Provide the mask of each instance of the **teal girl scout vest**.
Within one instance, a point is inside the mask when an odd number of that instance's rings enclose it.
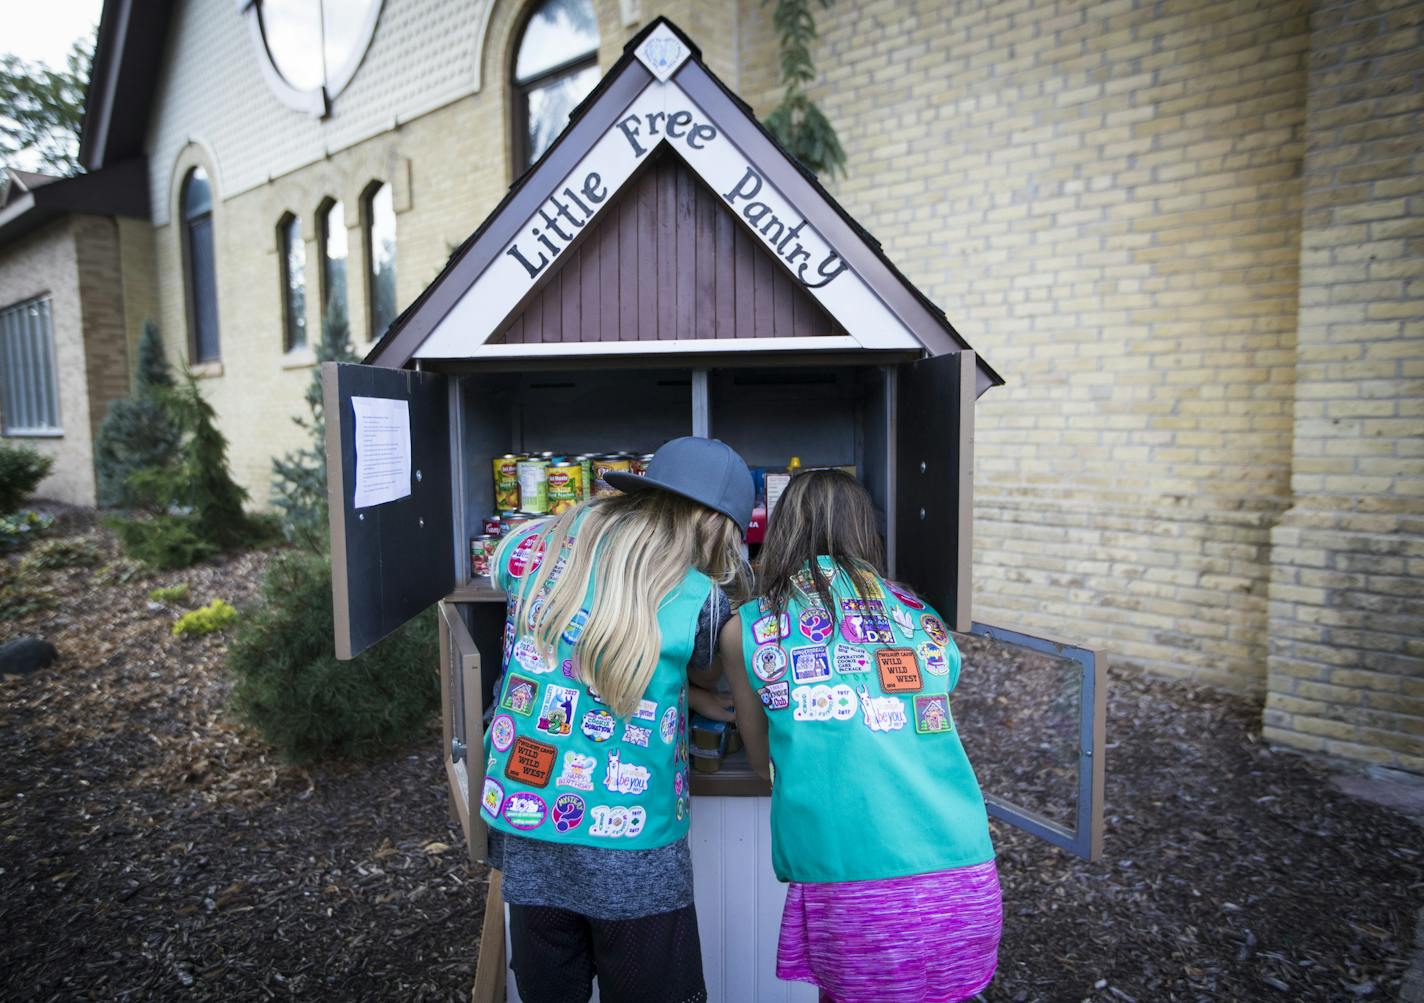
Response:
[[[805,882],[859,881],[916,875],[986,862],[994,857],[983,798],[953,722],[949,694],[957,682],[962,656],[935,610],[896,585],[877,578],[869,596],[858,596],[847,575],[826,556],[820,565],[830,573],[837,617],[833,625],[806,573],[782,617],[772,616],[764,600],[740,608],[746,671],[766,710],[773,775],[771,815],[773,864],[779,880]]]
[[[693,649],[699,613],[712,589],[710,579],[693,569],[659,607],[662,653],[636,713],[628,720],[616,719],[594,689],[577,679],[572,655],[593,599],[592,585],[584,604],[560,636],[554,661],[542,660],[529,628],[530,614],[542,606],[543,596],[527,601],[516,624],[514,597],[528,590],[545,555],[548,522],[531,525],[495,572],[495,582],[510,595],[504,645],[504,677],[484,743],[487,765],[480,812],[491,827],[511,834],[545,841],[617,849],[652,849],[673,843],[688,834],[690,811],[686,725],[686,671]],[[569,555],[558,555],[555,576]]]

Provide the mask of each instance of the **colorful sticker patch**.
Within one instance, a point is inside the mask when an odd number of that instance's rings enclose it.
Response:
[[[543,544],[543,538],[539,533],[535,532],[523,539],[515,548],[509,559],[508,566],[508,573],[515,578],[521,577],[527,572],[537,570],[542,560]]]
[[[505,694],[501,704],[503,708],[525,716],[532,715],[539,688],[538,682],[516,675],[511,675],[505,687]]]
[[[914,650],[907,648],[881,648],[876,651],[876,661],[881,687],[886,693],[917,692],[923,688],[923,684],[919,666]]]
[[[490,728],[491,742],[494,748],[501,753],[508,751],[515,738],[515,721],[507,714],[499,714],[492,720]]]
[[[831,679],[831,668],[829,655],[825,646],[814,645],[795,648],[790,653],[793,681],[798,684],[810,684],[825,681]]]
[[[638,726],[629,723],[624,726],[624,732],[622,738],[623,742],[642,747],[648,747],[651,736],[651,729]]]
[[[897,607],[891,611],[891,618],[895,627],[902,633],[907,640],[913,637],[915,626],[914,620],[911,614],[903,609]]]
[[[577,689],[550,684],[546,686],[543,707],[536,725],[537,730],[543,731],[554,737],[565,737],[571,734],[576,706],[580,693]]]
[[[545,820],[548,810],[546,803],[541,797],[529,792],[516,792],[505,799],[502,811],[502,815],[509,824],[517,829],[526,831],[538,828]]]
[[[526,671],[537,674],[551,673],[553,667],[545,663],[534,640],[524,636],[516,642],[513,649],[513,659]]]
[[[897,731],[905,727],[907,721],[904,702],[901,698],[890,696],[872,696],[865,686],[860,686],[857,691],[860,701],[864,723],[873,732],[884,732]]]
[[[783,612],[779,617],[771,615],[764,616],[753,623],[752,628],[754,641],[758,645],[776,641],[789,635],[789,615]]]
[[[568,832],[578,828],[584,819],[585,811],[585,804],[583,798],[574,794],[561,794],[555,799],[552,811],[552,820],[555,828],[559,833]]]
[[[576,644],[585,629],[590,612],[585,608],[581,608],[573,614],[568,625],[560,636],[564,642],[571,645]]]
[[[484,781],[481,802],[482,810],[496,819],[500,813],[500,808],[504,799],[504,793],[502,785],[492,778],[487,776]]]
[[[835,628],[829,615],[825,610],[818,607],[811,607],[802,610],[798,617],[798,631],[814,644],[824,644],[832,635]]]
[[[512,751],[505,767],[505,775],[510,779],[529,786],[542,788],[547,785],[552,775],[557,751],[554,746],[534,740],[521,735],[516,740]]]
[[[526,615],[525,620],[526,628],[531,631],[535,629],[538,619],[546,604],[545,594],[539,594],[529,606]]]
[[[916,731],[922,734],[935,734],[953,732],[953,726],[949,697],[944,694],[913,697]]]
[[[664,744],[671,744],[676,736],[678,713],[677,708],[670,706],[664,713],[660,723],[659,736]]]
[[[940,676],[948,675],[948,663],[945,648],[932,642],[922,642],[916,650],[925,670],[933,675]]]
[[[872,657],[868,650],[849,644],[838,644],[834,650],[834,668],[837,673],[853,675],[867,673],[873,670]]]
[[[562,771],[556,779],[555,786],[590,791],[594,790],[593,772],[597,762],[596,757],[585,755],[571,751],[564,754]]]
[[[640,806],[612,806],[598,805],[591,808],[593,823],[589,831],[590,836],[613,838],[632,838],[641,834],[646,822],[646,810]]]
[[[848,612],[843,613],[840,625],[840,633],[845,640],[855,644],[893,644],[895,640],[890,621],[883,616],[867,612]]]
[[[581,723],[581,729],[584,735],[597,744],[611,739],[615,730],[616,721],[610,713],[601,709],[595,709],[585,714]]]
[[[782,710],[788,707],[790,702],[790,685],[788,681],[774,682],[758,690],[758,695],[764,707],[768,710]]]
[[[848,720],[855,715],[858,705],[854,691],[847,685],[839,684],[835,686],[819,685],[795,688],[792,692],[792,698],[796,706],[793,715],[795,721],[809,721]]]
[[[641,700],[638,707],[633,716],[634,720],[653,721],[657,719],[657,706],[656,702],[647,700]]]
[[[910,591],[903,586],[893,582],[886,582],[888,589],[900,602],[914,610],[924,610],[924,604]]]
[[[950,639],[943,623],[938,617],[928,613],[921,615],[920,620],[921,626],[934,642],[942,646],[947,645]]]
[[[785,674],[788,662],[787,654],[776,644],[766,644],[755,649],[752,656],[752,667],[755,674],[764,682],[773,682],[782,678]]]
[[[622,761],[620,751],[616,749],[608,754],[603,784],[612,793],[631,795],[640,795],[647,791],[650,774],[648,768],[632,763]]]
[[[573,660],[571,659],[564,659],[561,665],[561,671],[564,677],[570,679],[577,679],[577,671]]]

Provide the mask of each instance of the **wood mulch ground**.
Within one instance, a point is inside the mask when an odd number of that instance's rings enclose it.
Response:
[[[486,883],[483,869],[467,865],[448,817],[435,728],[408,749],[373,763],[293,769],[273,760],[256,736],[225,716],[222,635],[194,641],[169,636],[178,609],[150,607],[145,594],[156,585],[191,584],[190,607],[220,596],[239,606],[254,597],[265,556],[246,555],[175,573],[152,575],[121,565],[109,534],[71,515],[63,531],[94,546],[96,555],[82,566],[32,573],[25,584],[42,607],[12,612],[0,623],[0,643],[23,634],[45,635],[61,649],[62,662],[33,676],[0,679],[0,998],[8,1000],[468,1000]],[[1261,745],[1258,707],[1238,698],[1169,682],[1115,678],[1109,700],[1108,850],[1099,864],[1082,863],[1012,830],[997,827],[1007,917],[1000,972],[985,998],[993,1001],[1393,1000],[1424,891],[1420,830],[1400,815],[1338,794],[1318,765]],[[1003,656],[970,652],[970,666]]]

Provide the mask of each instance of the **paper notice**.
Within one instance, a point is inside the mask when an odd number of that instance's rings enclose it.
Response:
[[[790,475],[785,473],[766,473],[765,478],[765,485],[768,519],[774,510],[782,494],[790,483]]]
[[[402,400],[362,397],[351,397],[355,420],[356,483],[353,507],[358,509],[393,501],[411,494],[411,445],[408,401]]]

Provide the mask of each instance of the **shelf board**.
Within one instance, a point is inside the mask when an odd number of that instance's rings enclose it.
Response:
[[[472,582],[459,585],[445,597],[445,602],[481,602],[504,603],[506,599],[506,592],[495,588],[487,582],[479,583]]]

